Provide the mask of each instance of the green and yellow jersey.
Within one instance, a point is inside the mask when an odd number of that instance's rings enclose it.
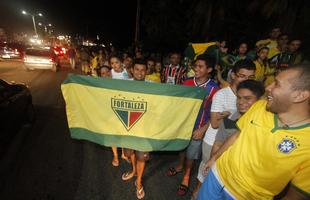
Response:
[[[255,60],[254,63],[256,67],[255,74],[255,80],[262,82],[264,81],[265,77],[265,65],[257,60]]]
[[[279,49],[278,48],[278,44],[276,40],[266,39],[262,40],[261,40],[256,43],[256,45],[259,49],[260,48],[264,46],[268,47],[269,48],[268,59],[269,59],[276,55],[280,53]]]
[[[237,123],[240,130],[239,138],[235,142],[216,162],[216,167],[221,180],[224,184],[226,189],[238,199],[271,199],[276,195],[282,191],[289,182],[300,191],[309,196],[310,190],[310,123],[298,127],[288,128],[282,128],[278,126],[278,120],[277,115],[266,110],[266,100],[260,100],[251,107],[249,111],[242,116]]]

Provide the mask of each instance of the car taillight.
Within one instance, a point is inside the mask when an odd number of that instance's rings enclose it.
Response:
[[[53,62],[55,60],[53,58],[49,58],[49,62]]]

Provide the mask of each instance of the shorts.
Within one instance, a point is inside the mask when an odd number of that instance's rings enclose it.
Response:
[[[148,161],[150,156],[149,157],[149,152],[137,151],[132,149],[124,148],[123,149],[124,153],[126,157],[130,158],[130,156],[134,153],[135,153],[136,159],[140,161]]]
[[[203,142],[202,147],[202,159],[199,166],[197,178],[202,184],[204,180],[206,175],[205,169],[205,165],[206,163],[210,158],[211,154],[212,146],[205,142]]]
[[[186,158],[190,160],[196,160],[200,158],[202,150],[202,141],[204,140],[191,140],[186,150]]]
[[[207,199],[218,200],[224,200],[222,199],[228,200],[232,200],[236,199],[233,195],[232,196],[220,181],[219,181],[217,176],[213,170],[214,169],[210,169],[208,174],[201,187],[198,193],[197,200],[203,200]]]

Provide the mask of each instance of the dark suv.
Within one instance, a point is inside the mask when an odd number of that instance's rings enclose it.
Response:
[[[0,152],[3,151],[3,147],[7,145],[20,129],[22,125],[27,123],[30,124],[34,122],[35,116],[34,107],[32,103],[32,96],[29,89],[26,85],[22,84],[9,83],[1,79],[0,80],[0,120],[1,124],[0,129]]]

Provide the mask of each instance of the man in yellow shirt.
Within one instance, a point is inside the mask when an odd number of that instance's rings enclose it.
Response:
[[[256,41],[256,47],[259,48],[260,48],[264,46],[268,47],[269,49],[268,59],[272,58],[274,56],[279,53],[278,47],[278,43],[277,40],[281,32],[280,28],[276,27],[274,27],[269,34],[270,38],[258,41],[257,43]]]
[[[257,52],[257,59],[253,61],[256,67],[255,76],[255,80],[262,82],[264,82],[265,76],[264,77],[267,65],[268,67],[268,62],[267,58],[269,50],[269,48],[267,47],[261,47]]]
[[[214,155],[210,159],[206,165],[209,172],[198,194],[198,200],[209,199],[271,199],[278,194],[289,184],[288,191],[283,199],[310,199],[310,81],[310,66],[299,65],[290,67],[279,73],[272,84],[267,87],[267,100],[261,100],[256,103],[241,117],[237,123],[239,130],[236,134],[232,135]]]

